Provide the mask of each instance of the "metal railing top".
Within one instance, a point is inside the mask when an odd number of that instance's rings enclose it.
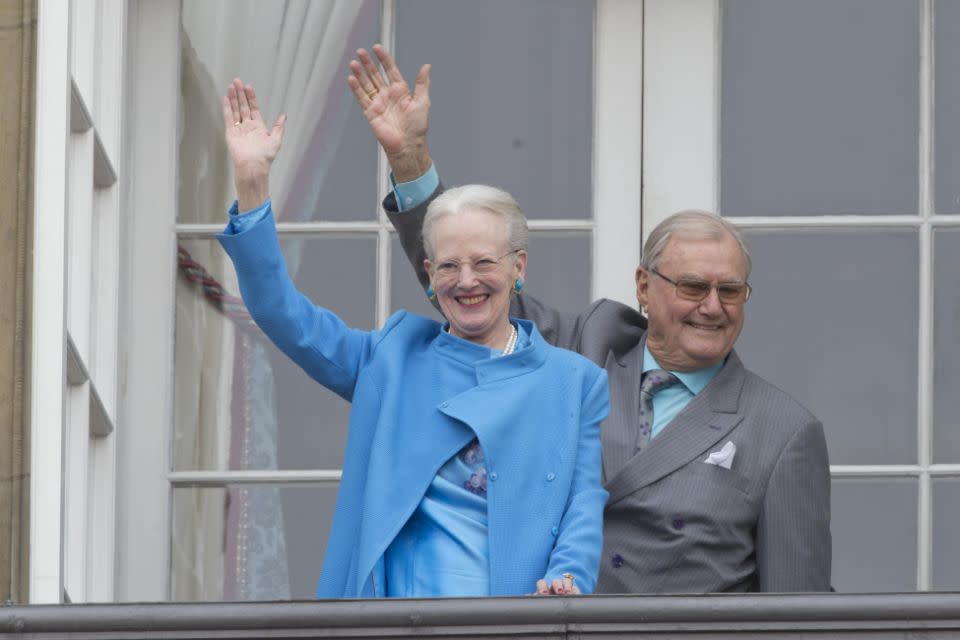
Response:
[[[812,636],[828,637],[841,630],[925,631],[925,637],[956,637],[960,630],[960,593],[928,593],[890,594],[770,594],[681,596],[643,595],[536,598],[479,598],[419,600],[361,600],[273,602],[92,604],[7,606],[0,613],[0,637],[65,638],[191,638],[417,637],[527,637],[531,635],[595,637],[611,634],[672,633],[671,637],[709,638],[736,632],[747,635],[799,629]]]

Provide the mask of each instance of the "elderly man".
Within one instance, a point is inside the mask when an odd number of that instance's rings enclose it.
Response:
[[[513,298],[511,315],[532,319],[551,343],[578,351],[606,369],[610,383],[611,411],[603,427],[603,478],[609,497],[604,516],[604,548],[597,593],[668,593],[738,591],[819,591],[829,589],[831,560],[829,464],[822,424],[797,402],[744,367],[733,348],[744,323],[744,306],[750,296],[750,258],[737,228],[717,216],[697,211],[672,215],[653,230],[644,246],[642,263],[636,270],[637,299],[647,318],[630,307],[608,300],[596,301],[578,316],[566,317],[527,294]],[[429,65],[420,69],[413,94],[383,47],[374,46],[383,74],[363,49],[352,63],[349,83],[392,167],[395,190],[383,204],[422,283],[426,285],[420,229],[427,203],[443,191],[426,144],[429,103]]]

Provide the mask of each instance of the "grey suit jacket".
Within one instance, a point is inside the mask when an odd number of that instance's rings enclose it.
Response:
[[[605,489],[610,493],[604,516],[604,550],[596,593],[697,593],[731,591],[828,591],[831,571],[830,480],[826,443],[821,423],[791,397],[746,369],[735,352],[730,354],[720,372],[642,452],[631,456],[630,434],[639,422],[639,391],[646,320],[638,311],[616,302],[600,299],[578,315],[563,315],[525,293],[513,299],[511,315],[533,319],[548,342],[579,352],[607,370],[610,386],[611,412],[602,429]],[[422,285],[427,285],[420,229],[428,202],[400,214],[391,195],[383,203]],[[737,448],[730,470],[704,462],[707,456],[731,441]]]

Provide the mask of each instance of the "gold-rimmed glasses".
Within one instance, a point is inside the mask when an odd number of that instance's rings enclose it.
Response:
[[[727,304],[743,304],[748,300],[752,290],[751,286],[745,282],[722,282],[715,284],[705,280],[690,278],[682,278],[674,280],[664,275],[655,269],[650,269],[650,271],[674,286],[676,293],[680,298],[692,301],[701,301],[709,295],[712,289],[716,289],[720,302]]]

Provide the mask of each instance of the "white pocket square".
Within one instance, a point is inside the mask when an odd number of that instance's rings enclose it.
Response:
[[[736,446],[732,441],[728,441],[720,450],[710,453],[708,457],[703,462],[722,467],[729,470],[731,469],[733,460],[736,453]]]

